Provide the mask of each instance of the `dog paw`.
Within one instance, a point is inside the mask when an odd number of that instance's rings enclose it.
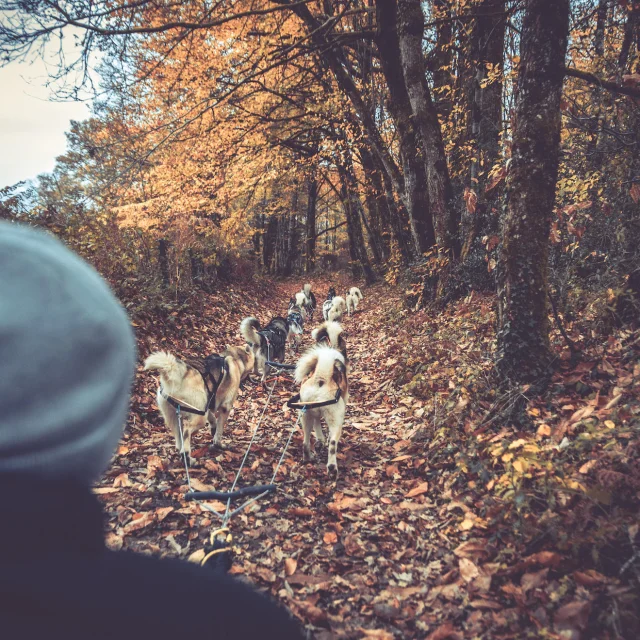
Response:
[[[198,465],[198,461],[196,458],[189,456],[188,461],[189,459],[189,466],[190,468],[197,467]]]
[[[327,474],[337,479],[338,475],[338,469],[337,465],[333,463],[329,463],[327,466]]]

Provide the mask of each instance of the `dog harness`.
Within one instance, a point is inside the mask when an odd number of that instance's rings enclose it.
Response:
[[[204,385],[207,392],[207,402],[204,410],[199,410],[191,406],[168,395],[160,385],[160,393],[165,400],[172,406],[178,410],[188,413],[204,416],[208,413],[212,402],[215,410],[215,397],[226,372],[228,372],[228,366],[224,357],[214,354],[206,357],[204,360],[190,360],[186,363],[191,366],[199,372],[203,380]],[[220,376],[216,379],[213,374],[213,369],[216,364],[220,366]]]
[[[300,312],[295,311],[291,311],[287,317],[287,323],[294,326],[298,329],[300,334],[303,332],[304,321]]]
[[[299,393],[290,398],[286,404],[290,408],[305,410],[309,410],[323,407],[338,403],[341,397],[341,390],[338,388],[334,398],[330,400],[319,402],[300,402],[300,395]]]

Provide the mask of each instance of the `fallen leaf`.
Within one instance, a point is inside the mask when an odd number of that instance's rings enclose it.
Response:
[[[162,522],[170,513],[174,511],[174,507],[168,506],[169,507],[165,507],[156,509],[156,514],[157,520],[158,522]]]
[[[454,551],[455,555],[461,558],[479,559],[488,556],[487,545],[487,541],[483,539],[473,539],[462,543]]]
[[[478,568],[472,561],[467,558],[462,557],[459,561],[459,567],[460,575],[467,583],[472,581],[472,580],[480,575],[480,572]]]
[[[272,583],[276,581],[277,577],[275,573],[271,570],[265,567],[257,567],[253,572],[260,577],[260,578],[266,582]]]
[[[456,632],[454,627],[452,623],[448,622],[439,627],[425,638],[425,640],[462,640],[463,636]]]
[[[483,598],[470,601],[470,606],[477,609],[483,609],[500,610],[504,608],[501,604],[492,600]]]
[[[594,468],[597,464],[597,460],[591,460],[583,464],[579,469],[579,473],[584,475],[589,473],[590,470]]]
[[[114,487],[129,487],[133,485],[129,478],[128,473],[122,473],[115,477],[113,484]]]
[[[370,629],[358,628],[363,633],[364,637],[371,638],[378,638],[381,640],[394,640],[394,635],[386,630],[376,629]]]
[[[537,572],[530,573],[526,573],[522,576],[521,581],[521,588],[524,594],[528,591],[539,587],[543,584],[546,579],[547,575],[549,571],[549,568],[545,568]]]
[[[594,570],[591,569],[584,572],[576,571],[573,574],[575,581],[579,584],[583,586],[591,587],[610,582],[610,579]]]
[[[427,482],[423,482],[411,490],[404,496],[408,498],[411,497],[416,497],[416,496],[424,494],[428,492],[429,486]]]
[[[193,477],[191,479],[191,487],[197,491],[209,491],[214,490],[214,487],[204,483],[197,478]]]
[[[557,627],[566,628],[574,628],[585,629],[589,618],[590,605],[590,601],[580,600],[576,600],[561,607],[557,610],[554,616],[554,621]]]
[[[150,525],[155,522],[155,513],[150,511],[148,512],[133,514],[131,522],[124,527],[122,531],[124,535],[128,535],[136,531],[138,531]]]
[[[151,477],[155,475],[160,471],[163,471],[165,468],[165,464],[163,460],[157,455],[150,455],[147,459],[147,468],[148,476]]]
[[[286,558],[285,561],[285,573],[288,577],[294,574],[296,570],[297,566],[297,560],[293,558]]]
[[[303,507],[295,507],[290,509],[288,513],[294,516],[303,517],[311,517],[315,513],[311,509]]]
[[[338,538],[336,533],[333,531],[326,531],[323,537],[323,540],[325,544],[333,544],[337,543]]]

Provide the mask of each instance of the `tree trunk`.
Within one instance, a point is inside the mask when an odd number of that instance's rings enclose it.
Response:
[[[308,196],[307,205],[306,228],[306,242],[305,271],[308,273],[314,269],[315,263],[316,241],[316,210],[318,191],[318,185],[315,176],[311,176],[308,181]]]
[[[379,241],[380,237],[372,231],[372,227],[367,220],[366,214],[359,196],[357,199],[359,216],[366,230],[369,241],[369,245],[373,256],[373,260],[376,265],[380,265],[382,261],[380,245]],[[375,207],[371,210],[375,211]]]
[[[503,244],[498,279],[498,369],[508,378],[521,382],[530,382],[545,376],[551,359],[548,336],[547,283],[549,238],[558,172],[561,119],[560,107],[569,24],[569,0],[527,0],[522,30],[521,53],[511,166],[508,184],[508,206],[503,235]]]
[[[295,184],[291,202],[291,209],[288,215],[283,215],[283,221],[286,226],[285,258],[283,262],[283,274],[287,276],[291,275],[293,271],[293,266],[297,257],[298,251],[298,244],[296,235],[297,225],[297,216],[299,197],[299,189]]]
[[[377,244],[378,252],[382,261],[386,261],[390,254],[389,230],[390,222],[390,213],[383,189],[382,180],[376,168],[372,154],[364,143],[360,148],[360,155],[364,173],[367,183],[366,200],[370,218],[373,237],[372,242]]]
[[[398,0],[398,34],[404,78],[411,105],[414,120],[421,139],[425,154],[429,202],[438,242],[441,247],[450,252],[454,259],[460,255],[460,212],[453,204],[453,193],[445,153],[441,128],[426,77],[426,71],[422,46],[424,30],[424,18],[420,0]]]
[[[349,250],[354,278],[359,276],[356,265],[359,265],[368,285],[376,281],[376,277],[371,267],[365,246],[359,212],[361,205],[357,191],[357,184],[349,156],[347,153],[345,165],[338,165],[341,185],[341,197],[346,217],[349,242]]]
[[[504,41],[506,26],[506,0],[481,0],[475,10],[477,16],[473,22],[469,46],[469,65],[471,69],[468,101],[471,125],[468,129],[468,139],[473,148],[469,186],[478,196],[476,211],[465,215],[465,241],[462,250],[463,258],[467,255],[477,234],[487,234],[492,223],[497,218],[491,216],[491,203],[487,201],[485,194],[489,172],[499,158],[500,152],[500,135],[502,128],[502,102],[503,84],[501,79],[504,60]],[[487,80],[488,68],[496,68],[498,79],[483,87]]]
[[[619,57],[619,66],[622,73],[626,73],[633,38],[640,15],[640,8],[635,8],[635,6],[631,6],[625,25],[623,40]]]
[[[414,253],[410,235],[408,231],[409,227],[409,217],[402,201],[397,202],[394,193],[392,182],[388,175],[379,165],[379,159],[374,155],[374,160],[380,171],[380,175],[382,179],[385,198],[390,215],[390,224],[393,236],[399,251],[402,263],[407,265]]]
[[[169,243],[164,237],[158,241],[158,257],[161,276],[163,285],[167,288],[170,283],[168,253],[168,249]]]
[[[596,55],[603,57],[605,49],[604,45],[605,41],[605,30],[607,21],[609,5],[609,0],[599,0],[597,12],[596,28],[594,40],[594,46]]]
[[[452,49],[453,39],[453,23],[450,7],[447,0],[433,0],[433,17],[438,21],[436,25],[436,42],[432,56],[433,63],[432,68],[434,95],[436,103],[436,108],[440,116],[444,119],[448,118],[452,109],[452,86],[453,80],[452,76],[453,60]]]
[[[326,38],[323,26],[313,15],[305,4],[297,4],[291,8],[305,24],[310,35],[310,39],[314,46],[322,52],[321,59],[332,72],[337,84],[349,100],[359,118],[359,123],[372,148],[380,160],[385,172],[393,184],[398,193],[402,193],[403,187],[402,175],[386,145],[379,131],[369,107],[365,102],[354,79],[349,72],[342,51],[331,41]]]
[[[274,273],[274,260],[276,252],[276,242],[278,231],[278,217],[275,213],[268,216],[266,227],[263,234],[263,264],[264,268],[267,273]]]
[[[416,253],[421,254],[435,244],[435,235],[433,219],[430,211],[427,175],[425,163],[426,152],[415,129],[412,114],[411,102],[404,82],[397,26],[396,0],[376,0],[378,28],[376,39],[380,55],[380,62],[389,92],[388,108],[393,120],[399,137],[403,174],[402,188],[399,192],[409,214],[412,236]]]

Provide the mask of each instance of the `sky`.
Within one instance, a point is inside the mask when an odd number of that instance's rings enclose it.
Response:
[[[0,69],[0,188],[27,179],[34,178],[39,174],[53,170],[56,157],[66,151],[65,131],[69,129],[70,120],[81,120],[89,117],[89,105],[85,102],[57,102],[52,99],[51,89],[45,86],[47,76],[45,64],[39,59],[31,64],[14,62]]]

